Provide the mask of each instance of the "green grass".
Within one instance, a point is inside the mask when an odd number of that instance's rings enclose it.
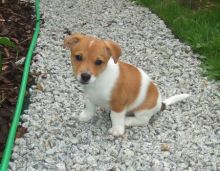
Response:
[[[211,6],[207,7],[202,7],[196,10],[194,10],[188,7],[181,5],[174,0],[134,0],[140,4],[149,7],[151,11],[158,15],[162,19],[163,19],[168,26],[179,39],[185,42],[191,46],[194,52],[198,53],[203,56],[201,57],[202,63],[202,68],[204,69],[204,73],[209,79],[213,79],[220,80],[220,0],[211,1]]]

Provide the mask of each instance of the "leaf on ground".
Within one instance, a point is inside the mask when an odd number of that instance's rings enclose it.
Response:
[[[1,76],[0,79],[3,83],[8,84],[12,82],[3,76]]]
[[[4,51],[7,58],[11,57],[10,56],[9,50],[6,48],[4,48]]]
[[[7,138],[7,132],[8,134],[7,130],[8,132],[6,125],[2,125],[4,126],[1,126],[1,130],[3,130],[0,134],[0,143],[4,143],[4,142]]]
[[[4,36],[8,34],[9,32],[9,31],[5,25],[2,25],[0,31],[0,35],[3,35]]]
[[[21,138],[24,134],[28,132],[27,130],[28,129],[22,126],[20,126],[17,130],[16,134],[16,138]]]
[[[19,42],[19,40],[13,37],[10,39],[12,40],[16,43],[18,44]]]
[[[18,97],[12,97],[14,98],[10,97],[6,99],[8,100],[8,101],[13,104],[16,104],[17,98]]]
[[[3,119],[1,116],[0,118],[0,125],[2,125],[6,123],[7,123],[6,119]]]
[[[161,144],[161,151],[170,151],[170,144]]]
[[[4,119],[0,117],[0,131],[1,129],[0,134],[0,143],[4,143],[7,138],[8,131],[7,120]]]
[[[17,51],[17,56],[18,54],[18,48],[15,43],[8,38],[6,37],[0,37],[0,45],[7,46],[13,48]]]
[[[37,89],[41,91],[43,91],[43,86],[39,83],[37,83],[36,88]]]
[[[5,108],[7,109],[3,108],[3,110],[1,107],[1,117],[11,117],[11,112],[9,108]],[[0,120],[1,120],[1,119],[0,118]]]
[[[3,67],[2,65],[2,71],[5,71],[8,67],[8,65],[4,65]]]
[[[10,47],[17,48],[16,46],[9,38],[5,37],[0,37],[0,43],[1,45]]]

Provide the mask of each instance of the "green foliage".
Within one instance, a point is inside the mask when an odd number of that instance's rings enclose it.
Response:
[[[0,45],[1,45],[13,48],[16,50],[17,56],[18,54],[18,49],[15,43],[10,40],[9,38],[5,37],[0,37]]]
[[[198,10],[193,10],[185,6],[180,5],[176,0],[134,0],[137,2],[148,7],[162,19],[163,19],[168,26],[178,38],[184,41],[191,46],[193,50],[201,55],[202,65],[205,72],[204,73],[208,78],[220,80],[220,11],[220,1],[210,1],[210,5],[207,7],[203,7],[196,9]]]
[[[16,50],[16,54],[18,57],[18,48],[15,43],[10,40],[9,38],[5,37],[0,37],[0,45],[10,47]],[[3,57],[1,51],[0,52],[0,74],[2,70],[3,61]]]

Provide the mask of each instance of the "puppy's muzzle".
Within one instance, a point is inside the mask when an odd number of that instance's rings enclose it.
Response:
[[[81,83],[84,84],[88,84],[91,77],[92,76],[88,73],[82,73],[81,76]]]

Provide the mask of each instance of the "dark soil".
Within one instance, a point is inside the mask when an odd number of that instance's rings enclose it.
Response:
[[[35,15],[33,3],[21,2],[17,4],[0,4],[0,37],[7,37],[16,44],[19,50],[18,56],[17,57],[16,52],[13,48],[5,47],[0,45],[0,52],[2,52],[3,58],[3,66],[2,71],[0,74],[0,159],[1,159],[5,144],[8,134],[15,109],[16,104],[20,85],[23,72],[23,63],[18,64],[17,60],[18,61],[25,58],[33,34],[33,30],[35,23]],[[18,138],[22,136],[28,130],[25,128],[20,126],[17,131],[16,137]],[[33,78],[29,76],[29,83],[32,82]]]

